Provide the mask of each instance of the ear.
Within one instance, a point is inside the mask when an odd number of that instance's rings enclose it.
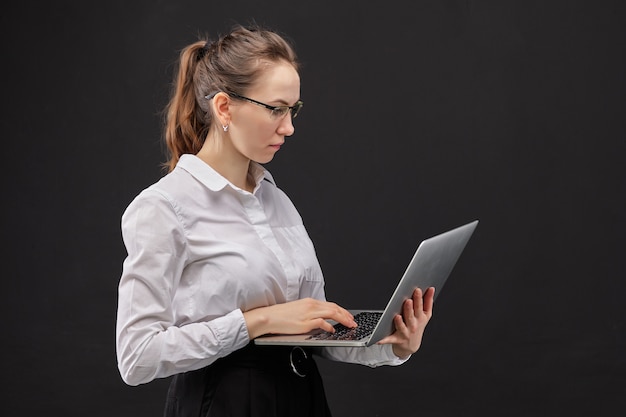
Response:
[[[228,125],[231,119],[230,108],[229,109],[230,100],[229,96],[223,92],[219,92],[213,97],[212,102],[213,110],[214,114],[222,126]]]

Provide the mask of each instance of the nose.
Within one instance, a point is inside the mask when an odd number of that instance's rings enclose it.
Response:
[[[295,128],[293,124],[293,120],[290,112],[282,119],[281,119],[280,123],[277,129],[277,133],[287,137],[293,135],[294,131],[295,133]]]

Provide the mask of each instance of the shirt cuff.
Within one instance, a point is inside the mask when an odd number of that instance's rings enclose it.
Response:
[[[236,309],[226,315],[211,321],[212,326],[215,333],[220,344],[220,351],[224,352],[224,356],[229,354],[246,346],[250,341],[249,335],[245,320],[243,313],[240,309]]]
[[[400,365],[404,363],[410,359],[412,355],[410,355],[406,358],[404,359],[397,357],[393,351],[393,345],[391,344],[384,344],[386,345],[382,345],[382,351],[383,355],[386,355],[388,360],[388,364],[391,366],[395,366]]]

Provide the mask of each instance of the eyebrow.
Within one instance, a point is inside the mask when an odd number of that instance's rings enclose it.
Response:
[[[290,107],[294,105],[299,101],[301,101],[301,98],[298,98],[295,102],[291,104],[288,102],[282,99],[270,100],[268,100],[268,103],[283,103],[278,106],[284,106],[282,105],[288,106]]]

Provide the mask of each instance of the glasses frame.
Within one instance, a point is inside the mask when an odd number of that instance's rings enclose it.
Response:
[[[287,109],[282,116],[275,116],[277,120],[285,117],[289,112],[294,120],[303,106],[303,101],[299,100],[292,106],[282,105],[284,106],[273,106],[238,94],[229,92],[228,95],[236,99],[247,101],[251,103],[265,108],[271,111],[273,116],[278,110],[281,114],[284,110],[281,109]],[[204,97],[207,99],[211,99],[218,93],[212,93]]]

